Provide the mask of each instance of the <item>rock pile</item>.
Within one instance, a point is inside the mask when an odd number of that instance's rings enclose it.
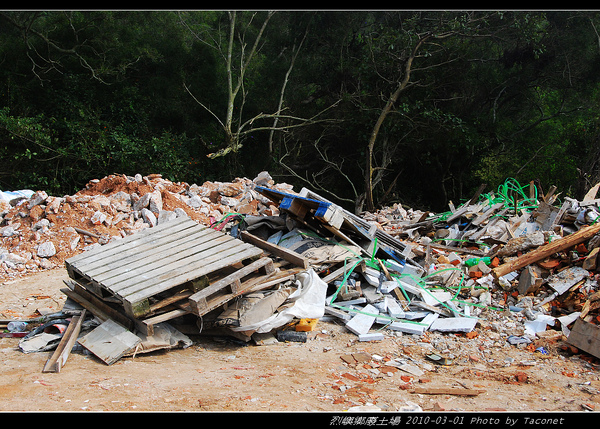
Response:
[[[0,281],[4,281],[42,270],[63,266],[64,260],[88,248],[122,238],[175,217],[188,216],[200,224],[209,225],[221,219],[229,213],[260,215],[276,215],[278,211],[274,204],[253,190],[258,185],[289,191],[292,186],[284,184],[275,184],[267,172],[262,172],[255,179],[237,178],[230,182],[205,182],[201,185],[170,181],[158,174],[129,176],[116,174],[90,181],[85,188],[74,194],[61,197],[51,196],[43,191],[33,192],[29,198],[17,197],[10,201],[0,200]]]

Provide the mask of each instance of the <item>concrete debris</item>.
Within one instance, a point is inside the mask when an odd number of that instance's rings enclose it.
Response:
[[[586,322],[585,329],[594,330],[600,324],[597,257],[600,246],[599,200],[590,194],[581,202],[567,197],[560,205],[552,192],[540,197],[533,183],[523,188],[510,179],[496,192],[476,195],[464,204],[439,215],[396,205],[356,215],[305,188],[296,193],[290,185],[276,183],[266,171],[252,180],[240,177],[231,182],[206,182],[201,185],[168,181],[158,174],[146,176],[113,175],[93,180],[77,194],[57,198],[38,191],[12,201],[1,214],[0,277],[5,280],[65,264],[74,283],[64,292],[103,324],[114,317],[145,338],[153,335],[152,324],[194,319],[195,334],[222,334],[261,345],[281,341],[304,341],[322,317],[337,320],[361,342],[380,341],[387,336],[408,335],[419,337],[432,333],[470,336],[483,327],[498,326],[506,319],[511,327],[496,338],[513,347],[532,347],[551,330],[567,343],[575,323]],[[161,280],[171,285],[151,294],[138,289],[133,300],[115,283],[100,275],[103,264],[118,269],[102,252],[120,245],[130,253],[142,252],[141,244],[176,233],[174,228],[189,228],[183,219],[222,234],[208,242],[216,244],[225,235],[257,251],[250,259],[227,262],[215,269],[209,255],[195,258],[189,250],[171,260],[178,266],[197,265],[194,277],[162,274]],[[141,258],[126,269],[145,279],[151,277],[154,267]],[[422,371],[410,362],[393,363],[402,370]],[[93,256],[87,264],[78,268],[75,263],[85,253]],[[161,253],[162,264],[171,263],[169,253]],[[137,341],[120,352],[132,353]],[[593,344],[587,351],[594,354],[600,348]],[[106,257],[106,263],[91,263]],[[110,302],[112,311],[101,306]],[[176,344],[190,344],[184,339]]]

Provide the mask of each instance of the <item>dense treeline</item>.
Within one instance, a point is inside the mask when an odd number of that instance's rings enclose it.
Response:
[[[73,193],[90,180],[114,173],[161,173],[171,180],[193,183],[253,176],[266,169],[278,180],[309,188],[356,211],[394,202],[443,211],[451,199],[456,204],[470,198],[482,182],[492,191],[509,176],[524,184],[534,179],[542,191],[555,184],[564,195],[580,196],[600,179],[598,121],[600,38],[600,14],[590,11],[248,11],[8,11],[0,12],[0,125],[0,190],[43,189],[54,195]]]

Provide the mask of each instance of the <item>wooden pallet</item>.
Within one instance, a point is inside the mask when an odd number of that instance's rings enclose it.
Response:
[[[243,294],[265,289],[273,286],[277,284],[293,278],[299,272],[303,270],[299,268],[283,271],[275,268],[272,260],[268,257],[264,257],[211,284],[207,287],[189,297],[188,301],[191,313],[201,316],[223,305],[237,297]]]
[[[165,293],[180,293],[183,285],[207,284],[209,276],[247,260],[256,259],[262,255],[262,250],[222,232],[200,225],[188,218],[179,218],[72,257],[65,262],[70,277],[85,285],[86,288],[100,298],[120,301],[127,315],[134,318],[142,318],[157,309],[150,299]]]

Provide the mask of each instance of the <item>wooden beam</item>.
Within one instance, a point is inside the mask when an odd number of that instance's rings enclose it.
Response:
[[[246,231],[242,231],[241,236],[242,240],[262,249],[295,265],[304,268],[309,268],[309,260],[296,253],[278,245],[264,240]]]
[[[574,233],[562,238],[543,245],[530,252],[526,253],[512,261],[506,263],[492,270],[493,275],[497,278],[501,277],[509,273],[541,260],[553,254],[567,249],[585,241],[593,237],[596,233],[600,232],[600,222],[583,228]]]
[[[65,283],[70,288],[62,288],[61,291],[80,305],[92,313],[102,321],[112,319],[129,329],[134,329],[134,322],[130,319],[101,300],[81,287],[75,280],[70,280],[68,283],[65,279]]]
[[[476,192],[472,197],[467,204],[468,205],[476,204],[481,194],[485,189],[487,185],[486,183],[482,183]]]

